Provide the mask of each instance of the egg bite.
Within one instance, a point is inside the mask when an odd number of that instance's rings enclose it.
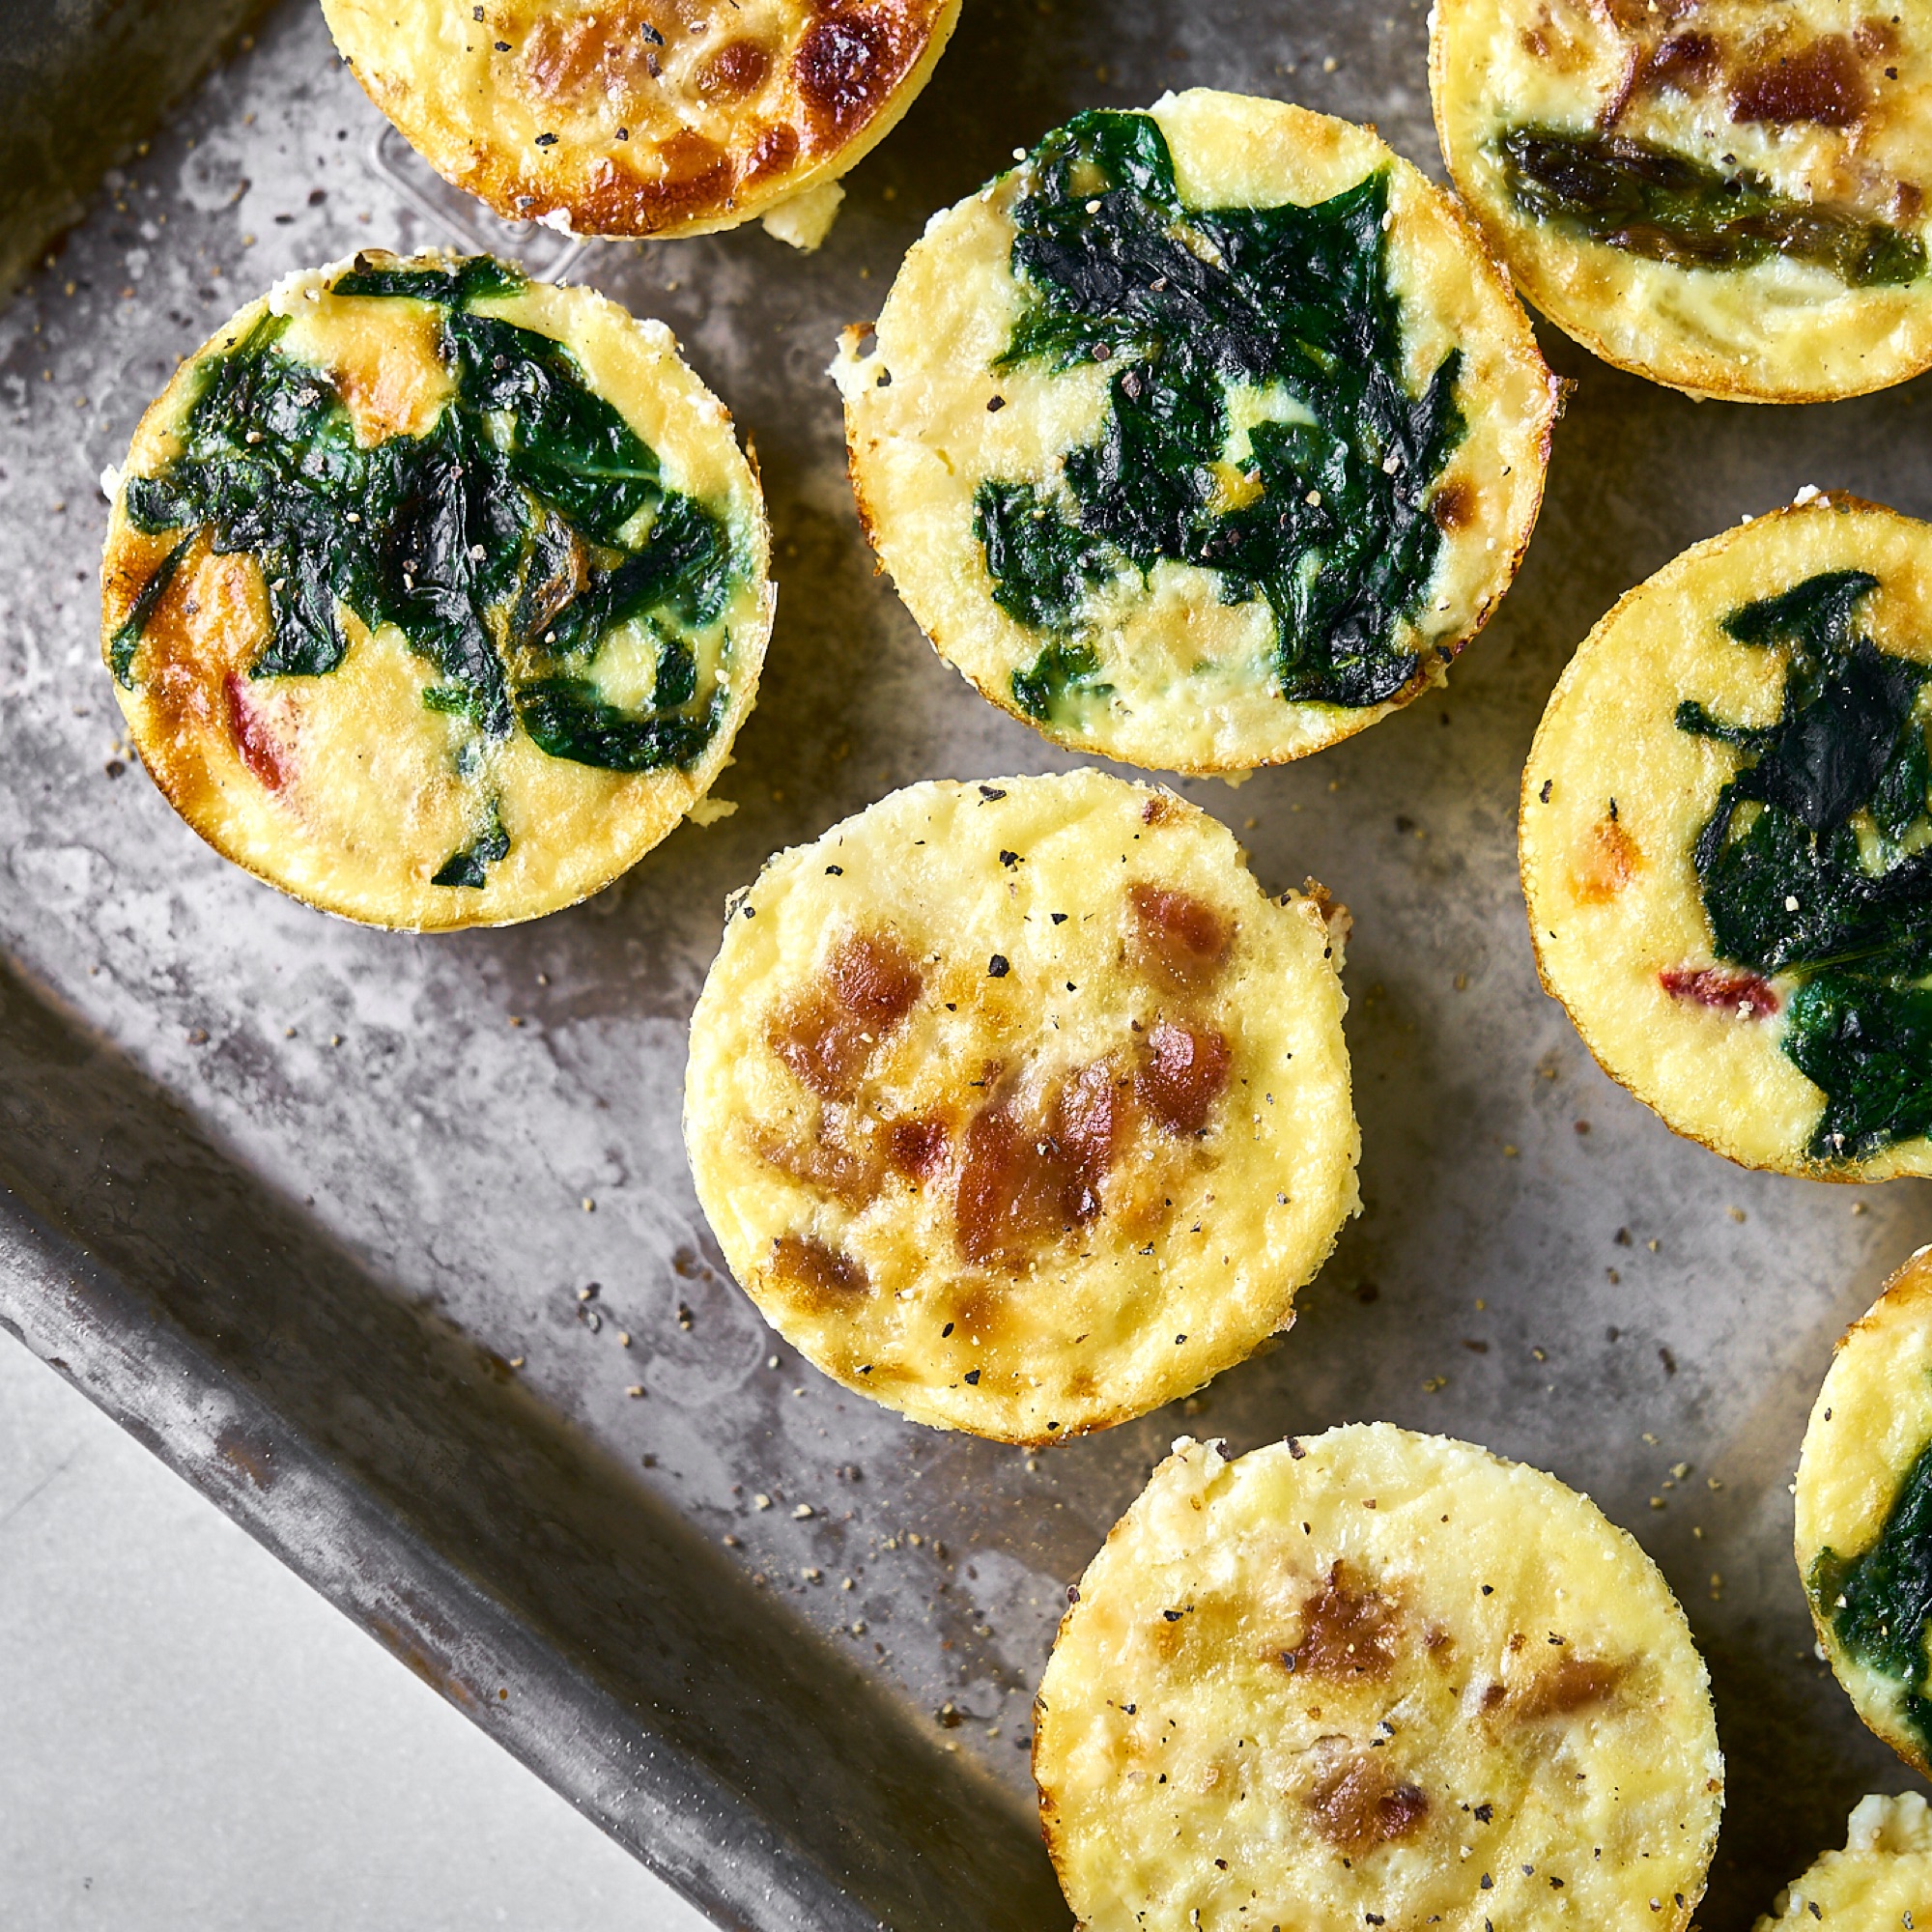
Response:
[[[1034,1766],[1047,1844],[1082,1932],[1233,1932],[1254,1925],[1308,1932],[1439,1925],[1446,1932],[1649,1925],[1683,1932],[1700,1898],[1721,1811],[1723,1775],[1705,1667],[1668,1585],[1635,1541],[1553,1477],[1456,1441],[1372,1423],[1269,1445],[1229,1462],[1217,1444],[1179,1439],[1078,1582],[1036,1699]]]
[[[480,8],[469,0],[324,0],[324,12],[337,45],[369,97],[438,172],[509,220],[539,220],[583,236],[640,238],[699,235],[763,217],[781,238],[809,248],[822,239],[843,193],[835,184],[895,126],[928,79],[957,21],[960,0],[489,0]]]
[[[1823,1928],[1823,1932],[1895,1932],[1895,1928],[1932,1924],[1932,1814],[1920,1794],[1907,1793],[1892,1797],[1873,1795],[1863,1798],[1850,1814],[1846,1849],[1824,1851],[1806,1873],[1779,1894],[1773,1911],[1758,1920],[1754,1932],[1776,1932],[1776,1927]]]
[[[1744,1165],[1841,1181],[1932,1173],[1932,815],[1928,815],[1927,679],[1932,673],[1932,527],[1847,496],[1808,497],[1696,545],[1629,594],[1594,629],[1555,686],[1525,768],[1520,813],[1521,878],[1542,976],[1604,1068],[1683,1133]]]
[[[1591,352],[1616,366],[1696,395],[1768,402],[1821,401],[1887,387],[1932,365],[1932,281],[1927,275],[1925,183],[1932,172],[1932,9],[1847,7],[1842,0],[1438,0],[1432,14],[1431,91],[1443,156],[1463,201],[1531,303]]]
[[[724,408],[681,359],[671,334],[587,289],[546,286],[492,259],[373,254],[281,281],[190,356],[141,419],[114,489],[102,571],[102,648],[134,749],[174,809],[223,856],[307,903],[371,924],[427,930],[517,922],[571,904],[609,884],[688,815],[705,819],[705,795],[753,700],[774,607],[763,497]]]
[[[1920,1773],[1932,1772],[1932,1605],[1924,1581],[1932,1573],[1932,1249],[1920,1249],[1889,1281],[1876,1305],[1842,1336],[1812,1411],[1801,1454],[1796,1492],[1796,1553],[1820,1644],[1863,1722]]]
[[[1323,1262],[1359,1197],[1340,962],[1346,916],[1315,888],[1275,900],[1264,895],[1223,825],[1173,794],[1088,771],[980,783],[923,782],[893,794],[807,845],[778,855],[735,904],[693,1020],[684,1126],[698,1195],[732,1270],[778,1331],[826,1374],[922,1423],[1041,1445],[1122,1421],[1194,1389],[1292,1321],[1294,1294]]]
[[[1194,773],[1235,772],[1293,759],[1351,735],[1438,682],[1508,587],[1538,513],[1558,391],[1508,284],[1453,201],[1366,129],[1277,101],[1194,89],[1140,112],[1083,112],[973,197],[935,217],[903,263],[873,329],[847,329],[836,363],[860,516],[885,568],[931,642],[987,697],[1062,745],[1144,766]]]

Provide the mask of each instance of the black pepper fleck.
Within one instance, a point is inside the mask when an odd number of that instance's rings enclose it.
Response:
[[[981,1374],[981,1370],[976,1369],[965,1374],[964,1380],[969,1386],[978,1386]]]
[[[990,801],[997,801],[1006,798],[1008,794],[1003,789],[984,783],[980,783],[979,789],[983,799]]]
[[[997,979],[1006,977],[1010,971],[1009,961],[1003,955],[996,953],[989,959],[988,972],[989,976]]]

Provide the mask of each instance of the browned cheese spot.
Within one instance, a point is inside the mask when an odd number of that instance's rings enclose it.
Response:
[[[898,7],[883,0],[867,5],[861,0],[814,22],[801,38],[790,62],[793,79],[812,131],[812,145],[820,151],[841,145],[868,122],[885,103],[910,62],[912,38]]]
[[[1787,126],[1806,123],[1839,129],[1851,128],[1862,118],[1867,106],[1866,83],[1857,52],[1845,35],[1826,35],[1799,48],[1772,54],[1734,76],[1729,91],[1729,117],[1737,123]]]
[[[1323,1837],[1338,1849],[1355,1857],[1412,1834],[1423,1823],[1430,1809],[1427,1795],[1411,1782],[1400,1781],[1376,1758],[1357,1754],[1321,1779],[1306,1802]]]
[[[1715,80],[1721,64],[1721,48],[1713,35],[1689,30],[1663,40],[1643,59],[1637,85],[1643,89],[1687,92]]]
[[[1023,1270],[1044,1243],[1096,1218],[1102,1210],[1100,1188],[1113,1164],[1123,1122],[1114,1071],[1102,1061],[1078,1071],[1042,1099],[1037,1120],[1023,1117],[1015,1095],[1001,1099],[976,1117],[967,1130],[965,1154],[955,1197],[956,1236],[961,1254],[972,1263]]]
[[[641,86],[654,79],[650,55],[671,21],[654,15],[661,11],[624,0],[619,5],[564,18],[546,14],[536,21],[523,46],[522,61],[529,91],[543,100],[556,103],[575,102],[589,95],[611,95],[622,100],[634,99]]]
[[[1436,490],[1430,505],[1431,513],[1439,529],[1450,534],[1472,526],[1478,511],[1478,498],[1473,486],[1464,479],[1455,479]]]
[[[1130,951],[1140,967],[1177,990],[1199,990],[1215,979],[1228,954],[1233,939],[1233,923],[1213,907],[1185,892],[1137,883],[1128,889]]]
[[[930,1120],[895,1122],[888,1132],[888,1157],[894,1170],[906,1179],[916,1181],[928,1181],[945,1168],[950,1147],[950,1133],[944,1122]]]
[[[835,1105],[827,1107],[815,1133],[760,1134],[755,1145],[761,1158],[786,1175],[857,1214],[877,1199],[883,1177],[880,1157],[869,1136],[863,1135],[855,1147],[850,1137],[851,1127],[844,1109]]]
[[[896,939],[888,933],[851,935],[838,944],[828,958],[819,984],[770,1020],[766,1036],[772,1050],[810,1090],[828,1099],[851,1099],[877,1047],[898,1028],[920,997],[923,982],[920,970]]]
[[[1148,1035],[1134,1078],[1134,1096],[1143,1110],[1162,1130],[1173,1136],[1196,1136],[1205,1131],[1212,1106],[1227,1085],[1232,1055],[1227,1039],[1216,1030],[1160,1020]]]
[[[1565,1656],[1517,1690],[1512,1700],[1513,1714],[1520,1721],[1527,1722],[1566,1716],[1609,1698],[1629,1673],[1630,1664],[1599,1659],[1587,1659]]]
[[[790,166],[798,155],[801,142],[797,128],[788,123],[781,122],[766,127],[752,147],[746,160],[743,178],[748,185],[771,175],[781,173]]]
[[[763,84],[771,69],[771,53],[757,41],[742,38],[730,40],[704,56],[695,67],[693,77],[696,93],[706,100],[734,101],[750,96]]]
[[[1286,1659],[1295,1675],[1339,1682],[1365,1677],[1373,1681],[1385,1680],[1395,1661],[1399,1634],[1396,1606],[1373,1588],[1357,1591],[1350,1587],[1342,1561],[1335,1562],[1322,1587],[1302,1605],[1302,1640]]]
[[[1642,867],[1642,853],[1622,823],[1606,816],[1593,827],[1583,839],[1575,867],[1574,889],[1579,903],[1602,904],[1613,899]]]
[[[1141,809],[1141,819],[1145,826],[1154,827],[1170,822],[1179,814],[1175,801],[1164,793],[1155,793],[1146,799]]]
[[[855,1258],[810,1237],[788,1235],[774,1240],[770,1276],[789,1293],[790,1300],[814,1314],[844,1307],[871,1291],[864,1265]]]
[[[1896,50],[1900,41],[1895,26],[1882,15],[1868,15],[1857,24],[1852,36],[1854,45],[1858,53],[1867,59],[1874,59]]]

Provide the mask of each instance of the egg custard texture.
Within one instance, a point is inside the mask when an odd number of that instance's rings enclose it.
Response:
[[[1813,1409],[1802,1450],[1796,1492],[1796,1551],[1820,1643],[1863,1721],[1921,1773],[1932,1769],[1932,1609],[1924,1580],[1932,1572],[1932,1250],[1921,1249],[1894,1276],[1874,1307],[1842,1337]]]
[[[1319,895],[1265,898],[1223,825],[1170,793],[1086,771],[1062,776],[915,784],[770,863],[734,909],[694,1018],[684,1125],[699,1196],[732,1269],[775,1327],[824,1372],[921,1422],[1022,1442],[1048,1442],[1122,1421],[1193,1389],[1293,1321],[1293,1302],[1359,1204],[1339,954],[1345,918]]]
[[[1932,1923],[1932,1811],[1918,1793],[1905,1793],[1895,1797],[1866,1796],[1850,1814],[1846,1849],[1823,1852],[1807,1872],[1780,1894],[1772,1913],[1757,1920],[1756,1932],[1804,1927],[1826,1932],[1896,1932],[1896,1928]]]
[[[544,220],[586,236],[639,237],[698,235],[782,211],[774,225],[788,240],[814,246],[841,193],[833,185],[893,128],[930,76],[957,19],[960,0],[323,0],[333,38],[369,96],[438,172],[509,219]]]
[[[1932,1171],[1932,814],[1928,814],[1927,680],[1932,674],[1932,528],[1879,507],[1837,496],[1764,516],[1692,548],[1625,597],[1589,636],[1555,687],[1525,768],[1520,814],[1522,879],[1542,975],[1603,1066],[1682,1132],[1744,1165],[1845,1181]]]
[[[1932,10],[1921,0],[1883,8],[1836,0],[1438,0],[1433,13],[1431,90],[1443,155],[1467,206],[1531,302],[1609,363],[1695,394],[1785,403],[1861,394],[1899,382],[1932,364],[1932,282],[1927,276],[1925,184],[1932,173]]]
[[[1092,1563],[1064,1620],[1037,1699],[1034,1761],[1047,1843],[1082,1932],[1357,1932],[1366,1924],[1469,1932],[1654,1926],[1683,1932],[1701,1895],[1721,1810],[1722,1771],[1705,1668],[1670,1589],[1635,1542],[1555,1478],[1460,1442],[1373,1423],[1274,1444],[1229,1463],[1215,1444],[1180,1439]]]
[[[366,257],[287,280],[243,310],[183,367],[139,423],[113,499],[103,567],[103,648],[131,737],[149,773],[185,819],[224,856],[312,905],[376,925],[437,928],[513,923],[566,906],[610,883],[700,804],[753,699],[773,609],[763,498],[724,409],[679,357],[671,334],[585,289],[534,284],[491,259]]]
[[[864,354],[865,330],[847,330],[837,364],[859,509],[883,564],[933,644],[988,697],[1060,743],[1145,766],[1191,772],[1237,771],[1298,757],[1362,729],[1440,678],[1505,591],[1538,513],[1557,392],[1515,297],[1453,202],[1364,128],[1278,102],[1195,89],[1139,113],[1082,113],[982,191],[935,217],[904,262]]]

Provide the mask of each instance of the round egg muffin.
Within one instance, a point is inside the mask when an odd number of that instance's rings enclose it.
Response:
[[[1176,795],[1088,771],[980,783],[924,782],[895,793],[809,845],[778,855],[737,901],[693,1020],[684,1126],[698,1194],[732,1270],[776,1328],[825,1373],[920,1422],[1040,1445],[1124,1420],[1192,1390],[1292,1322],[1294,1293],[1317,1271],[1359,1200],[1339,954],[1347,919],[1319,891],[1265,897],[1226,828]]]
[[[1274,1444],[1229,1463],[1216,1444],[1179,1439],[1085,1573],[1063,1623],[1037,1699],[1034,1761],[1047,1843],[1082,1932],[1358,1932],[1363,1925],[1468,1931],[1688,1926],[1702,1891],[1721,1811],[1723,1778],[1706,1671],[1672,1592],[1635,1541],[1555,1478],[1455,1441],[1373,1423]]]
[[[1796,1492],[1796,1552],[1820,1644],[1863,1721],[1920,1773],[1932,1772],[1932,1249],[1921,1249],[1893,1276],[1876,1305],[1842,1337],[1813,1409],[1802,1450]]]
[[[1825,1932],[1896,1932],[1896,1928],[1932,1925],[1932,1811],[1918,1793],[1866,1797],[1851,1812],[1845,1850],[1824,1852],[1805,1874],[1780,1894],[1772,1913],[1758,1919],[1755,1932],[1776,1932],[1776,1927],[1823,1927]]]
[[[1857,499],[1804,493],[1804,501],[1699,543],[1625,597],[1589,636],[1555,687],[1525,769],[1520,807],[1521,876],[1542,977],[1605,1069],[1684,1133],[1744,1165],[1845,1181],[1932,1172],[1932,812],[1928,814],[1927,680],[1932,674],[1932,527]]]
[[[187,359],[139,424],[113,497],[103,565],[103,648],[134,748],[169,802],[221,854],[311,905],[372,924],[421,929],[506,923],[556,910],[605,887],[702,804],[753,697],[773,611],[763,497],[724,409],[680,358],[672,335],[588,290],[537,284],[492,259],[372,255],[282,281]]]
[[[1468,208],[1528,298],[1564,330],[1609,363],[1694,394],[1771,402],[1827,400],[1894,384],[1932,364],[1932,281],[1927,275],[1925,184],[1932,172],[1932,11],[1921,0],[1881,9],[1833,0],[1437,0],[1433,12],[1431,86],[1444,159]]]
[[[1200,773],[1239,771],[1298,757],[1358,731],[1435,683],[1507,589],[1538,512],[1558,392],[1512,291],[1453,202],[1366,129],[1280,102],[1194,89],[1140,112],[1084,112],[976,195],[936,217],[905,260],[873,330],[848,329],[837,364],[860,514],[883,564],[934,646],[988,697],[1062,744],[1145,766]]]
[[[581,235],[640,238],[701,235],[762,216],[784,241],[815,247],[843,195],[835,183],[894,128],[928,79],[957,20],[960,0],[493,0],[323,1],[335,42],[370,98],[440,174],[508,219],[540,220]]]

